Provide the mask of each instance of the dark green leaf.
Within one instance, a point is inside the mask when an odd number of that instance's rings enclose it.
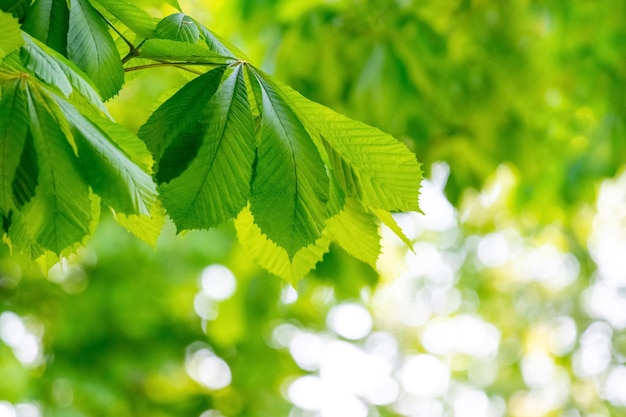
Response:
[[[12,190],[16,207],[20,208],[28,202],[35,194],[38,181],[39,169],[37,162],[37,157],[34,146],[34,140],[30,132],[28,132],[26,138],[24,146],[15,175],[12,185]]]
[[[0,211],[7,213],[15,207],[13,195],[13,185],[20,160],[17,156],[22,155],[28,131],[28,124],[27,101],[25,93],[21,85],[24,81],[20,79],[4,81],[0,86],[2,92],[0,100]]]
[[[325,206],[329,198],[329,182],[323,162],[309,134],[290,107],[262,74],[252,71],[251,81],[258,84],[258,90],[263,95],[259,99],[261,106],[261,125],[259,131],[256,170],[252,185],[251,211],[262,232],[278,245],[286,250],[289,256],[293,257],[298,250],[315,242],[321,235],[326,217]]]
[[[211,71],[206,74],[191,81],[158,108],[140,129],[138,135],[145,143],[157,162],[161,159],[165,151],[182,135],[189,135],[189,132],[196,132],[198,124],[202,122],[202,113],[204,106],[217,90],[226,67],[222,66]],[[183,158],[180,163],[186,164],[190,163],[190,158]]]
[[[69,25],[69,11],[66,0],[36,0],[28,11],[22,27],[23,30],[63,55],[67,55],[67,36]]]
[[[112,37],[109,33],[105,22],[94,8],[85,0],[70,0],[70,12],[68,38],[68,57],[93,80],[101,95],[105,100],[115,95],[121,87],[124,81],[123,69],[120,57]]]
[[[50,98],[40,92],[33,82],[27,88],[31,131],[34,141],[39,168],[38,184],[35,196],[22,209],[26,230],[35,242],[45,248],[57,253],[81,240],[88,234],[92,215],[88,187],[81,174],[78,159],[66,137],[66,131],[62,128],[63,120],[59,108]]]
[[[16,18],[21,19],[24,15],[28,9],[31,2],[31,0],[0,0],[0,10],[5,12],[10,13]]]
[[[194,43],[198,41],[200,35],[200,31],[195,21],[188,16],[182,13],[176,13],[162,19],[158,24],[156,28],[156,37],[163,39],[167,39],[190,43]]]
[[[208,102],[193,103],[202,107],[201,117],[202,129],[196,132],[201,140],[197,155],[181,175],[160,187],[162,197],[165,208],[179,229],[210,228],[234,217],[247,203],[250,193],[250,184],[255,147],[254,124],[248,102],[242,67],[237,65],[229,74]],[[177,156],[166,152],[159,163],[159,173],[169,166],[177,166],[179,162]],[[186,137],[182,136],[176,139],[183,141]],[[177,151],[181,151],[183,147],[177,146]],[[211,77],[210,73],[200,77]]]

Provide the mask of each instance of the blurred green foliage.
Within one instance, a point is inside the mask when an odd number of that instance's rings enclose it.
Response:
[[[44,278],[40,270],[3,249],[0,270],[0,386],[0,417],[9,416],[9,402],[20,417],[34,404],[42,416],[334,416],[332,409],[303,411],[295,386],[299,376],[334,375],[323,365],[307,365],[292,343],[296,334],[305,335],[328,351],[345,338],[327,313],[346,301],[364,304],[372,315],[376,332],[349,342],[360,352],[374,353],[379,334],[389,335],[399,346],[389,360],[398,393],[391,400],[376,402],[364,393],[351,392],[368,409],[345,416],[540,416],[571,417],[624,415],[626,301],[623,251],[626,247],[626,181],[620,174],[625,153],[626,2],[359,0],[322,1],[236,0],[198,4],[180,1],[184,11],[234,42],[254,61],[310,98],[393,134],[415,151],[427,172],[420,203],[425,213],[397,217],[415,246],[415,254],[387,235],[378,273],[335,247],[299,286],[297,301],[284,283],[256,267],[236,241],[232,227],[175,237],[172,225],[167,226],[155,251],[129,235],[110,219],[102,223],[88,247]],[[108,106],[117,121],[136,131],[156,106],[188,79],[187,74],[160,68],[133,79]],[[200,278],[205,267],[214,264],[226,265],[236,277],[236,292],[224,301],[207,298]],[[232,375],[225,387],[193,379],[193,359],[198,352],[223,359]],[[426,390],[414,374],[421,369],[438,370],[451,377],[440,392]],[[155,15],[172,13],[170,6],[146,1],[137,2]],[[28,346],[13,338],[16,333],[32,335]],[[418,368],[422,357],[442,367]],[[426,381],[437,387],[436,371]],[[20,333],[15,317],[28,331]]]

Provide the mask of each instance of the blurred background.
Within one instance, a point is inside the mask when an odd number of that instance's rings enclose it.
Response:
[[[414,244],[414,253],[383,228],[383,251],[376,271],[335,247],[295,289],[257,267],[236,240],[233,226],[176,237],[173,226],[167,224],[155,250],[131,236],[107,216],[85,248],[44,275],[34,266],[0,247],[0,417],[79,416],[223,417],[242,416],[337,417],[597,417],[626,416],[626,175],[623,169],[626,147],[626,2],[496,0],[215,0],[203,3],[181,0],[182,10],[235,44],[255,63],[314,100],[393,134],[416,153],[426,173],[419,200],[424,214],[406,213],[395,217]],[[190,78],[169,68],[130,75],[125,89],[108,104],[115,119],[135,132],[153,109]],[[157,1],[136,1],[158,18],[175,11]]]

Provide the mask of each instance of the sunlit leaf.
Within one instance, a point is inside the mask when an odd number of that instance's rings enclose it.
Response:
[[[339,114],[326,107],[305,98],[289,87],[272,79],[272,84],[292,107],[307,127],[318,133],[320,142],[325,148],[336,178],[348,196],[357,198],[369,207],[391,211],[407,211],[418,210],[418,192],[421,175],[420,167],[413,153],[404,145],[391,136],[377,129]]]
[[[25,37],[25,46],[21,51],[20,56],[21,60],[25,67],[46,83],[52,87],[56,87],[62,92],[65,97],[69,97],[73,89],[68,78],[63,71],[57,59],[56,59],[41,48],[31,38]]]
[[[0,12],[0,60],[10,53],[19,48],[23,43],[23,42],[19,26],[17,20],[7,13]]]
[[[233,57],[236,56],[232,53],[236,53],[239,59],[245,59],[245,55],[240,51],[232,45],[205,27],[199,24],[199,26],[202,36],[210,50],[222,56]]]
[[[261,125],[258,132],[258,144],[256,170],[252,185],[251,211],[262,232],[292,257],[302,248],[312,244],[320,237],[326,217],[324,207],[329,198],[329,182],[323,162],[310,136],[294,112],[263,75],[254,71],[251,78],[257,84],[262,96],[257,98],[261,105]]]
[[[381,248],[376,217],[366,212],[359,202],[353,199],[346,199],[345,205],[342,211],[337,215],[328,220],[326,233],[332,240],[337,242],[341,247],[354,257],[367,263],[375,269],[378,256]]]
[[[161,20],[156,27],[155,35],[159,38],[191,43],[199,41],[200,31],[195,21],[188,16],[182,13],[177,13],[166,17]]]
[[[162,231],[165,221],[165,213],[158,200],[155,200],[154,205],[149,208],[149,214],[143,215],[128,215],[123,213],[113,212],[116,221],[128,231],[151,246],[156,247],[157,241]]]
[[[187,136],[180,136],[172,143],[159,162],[157,178],[164,182],[160,187],[163,203],[168,213],[179,229],[210,228],[235,217],[246,204],[250,193],[250,183],[255,146],[254,125],[248,102],[242,67],[238,66],[231,71],[208,102],[195,101],[194,106],[202,106],[198,126],[194,134],[199,135],[201,141],[195,157],[189,164],[187,169],[178,176],[175,176],[181,164],[178,158]],[[206,77],[213,83],[210,73],[198,78]]]
[[[385,210],[373,210],[374,214],[378,217],[380,221],[388,227],[404,243],[413,251],[413,245],[410,239],[406,235],[401,228],[397,223],[393,217],[391,213]]]
[[[194,62],[219,63],[226,63],[231,61],[232,59],[218,54],[199,44],[195,44],[165,39],[151,39],[144,42],[141,48],[140,57],[166,61],[181,62],[189,61]]]
[[[121,59],[105,22],[94,8],[85,0],[70,0],[70,11],[67,49],[69,58],[93,80],[100,93],[105,100],[115,95],[121,87],[124,80],[123,70]]]
[[[29,9],[23,24],[23,30],[58,52],[64,55],[67,55],[67,34],[69,26],[69,11],[66,0],[36,0]]]
[[[31,38],[26,35],[24,36],[25,44],[20,53],[21,59],[24,64],[29,70],[34,72],[37,77],[46,82],[52,87],[56,86],[60,89],[66,97],[75,100],[81,95],[87,103],[93,106],[105,114],[109,114],[108,113],[99,95],[90,81],[76,65],[60,54],[36,39]]]
[[[171,5],[171,6],[180,11],[181,11],[181,8],[179,4],[178,0],[165,0],[167,4]]]
[[[154,36],[156,27],[158,23],[158,19],[154,18],[144,10],[138,7],[133,3],[121,0],[97,0],[98,5],[99,4],[127,27],[141,37],[146,38],[150,38]]]
[[[278,246],[264,235],[252,215],[248,206],[238,216],[235,221],[238,239],[248,252],[261,267],[294,285],[304,276],[312,270],[328,251],[331,240],[326,236],[319,237],[314,243],[299,250],[291,257],[286,250]]]

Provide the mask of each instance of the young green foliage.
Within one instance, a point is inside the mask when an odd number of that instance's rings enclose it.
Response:
[[[19,48],[23,43],[23,42],[19,26],[17,20],[10,15],[1,11],[0,12],[0,39],[2,40],[0,43],[0,60],[10,53]]]
[[[23,34],[13,16],[0,12],[0,159],[0,202],[5,238],[36,256],[65,252],[89,235],[99,214],[93,207],[101,202],[110,207],[119,223],[154,246],[167,214],[180,232],[191,229],[209,229],[234,218],[239,239],[263,267],[294,284],[321,260],[333,240],[354,256],[374,267],[380,249],[377,218],[389,224],[401,235],[390,214],[394,211],[418,210],[417,195],[421,173],[414,155],[402,144],[377,129],[352,120],[307,99],[244,60],[243,54],[181,11],[177,1],[169,2],[178,12],[159,20],[125,0],[37,0],[32,5],[13,2],[1,8],[24,18]],[[137,132],[142,141],[110,119],[103,101],[115,95],[124,83],[123,72],[156,66],[172,66],[199,74],[163,103]],[[133,31],[139,44],[121,34]],[[141,65],[131,66],[139,58]],[[124,24],[123,32],[115,27]]]

